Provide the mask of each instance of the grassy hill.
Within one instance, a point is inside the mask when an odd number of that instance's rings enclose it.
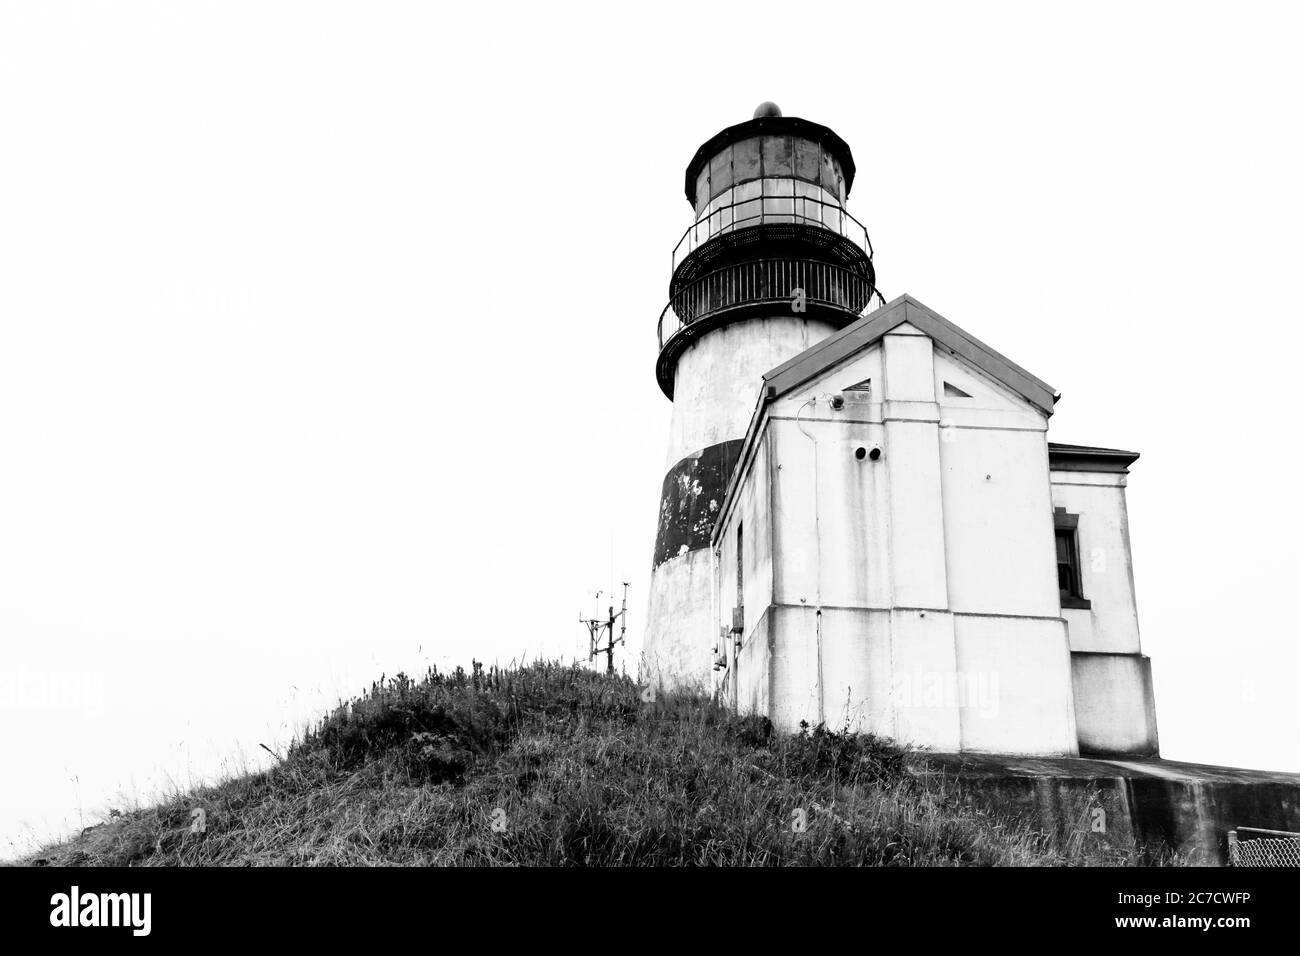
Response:
[[[399,674],[330,714],[269,770],[185,794],[157,807],[124,813],[23,861],[35,865],[862,865],[989,865],[1134,864],[1137,852],[1054,848],[1026,825],[970,808],[943,784],[908,774],[904,753],[877,738],[811,729],[792,736],[773,735],[765,718],[737,718],[703,697],[666,695],[647,703],[632,680],[561,665],[540,663],[516,669],[428,674],[418,682]],[[204,830],[190,832],[200,809]]]

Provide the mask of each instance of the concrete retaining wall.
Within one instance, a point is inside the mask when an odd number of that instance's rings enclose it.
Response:
[[[1155,759],[1024,758],[998,755],[918,754],[911,759],[913,773],[940,777],[966,800],[995,812],[1025,820],[1063,847],[1069,844],[1124,848],[1135,845],[1144,849],[1148,862],[1156,861],[1165,850],[1174,850],[1184,862],[1206,865],[1227,864],[1227,831],[1243,826],[1300,832],[1300,775],[1182,763]]]

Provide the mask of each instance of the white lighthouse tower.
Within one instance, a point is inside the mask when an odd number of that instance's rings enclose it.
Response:
[[[696,217],[674,249],[668,304],[659,318],[657,380],[673,407],[654,554],[643,653],[643,676],[660,687],[709,686],[718,636],[712,605],[713,570],[710,561],[710,536],[755,406],[764,373],[857,319],[876,294],[870,242],[864,227],[843,209],[856,172],[849,146],[828,127],[782,114],[774,103],[763,103],[749,121],[724,129],[701,146],[686,169],[685,192]]]

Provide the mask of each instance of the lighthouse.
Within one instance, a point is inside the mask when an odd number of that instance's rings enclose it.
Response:
[[[673,408],[659,507],[642,656],[643,677],[660,687],[709,687],[718,655],[719,629],[714,612],[710,538],[761,390],[765,373],[857,320],[876,296],[872,251],[866,228],[844,209],[856,172],[850,148],[831,128],[785,115],[771,102],[761,104],[750,120],[719,131],[697,150],[685,172],[685,193],[694,215],[673,250],[668,302],[658,318],[656,378]]]

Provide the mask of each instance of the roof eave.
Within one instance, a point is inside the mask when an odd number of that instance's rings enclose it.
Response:
[[[1049,470],[1054,471],[1128,474],[1131,465],[1140,457],[1139,453],[1126,450],[1089,446],[1049,443]]]

